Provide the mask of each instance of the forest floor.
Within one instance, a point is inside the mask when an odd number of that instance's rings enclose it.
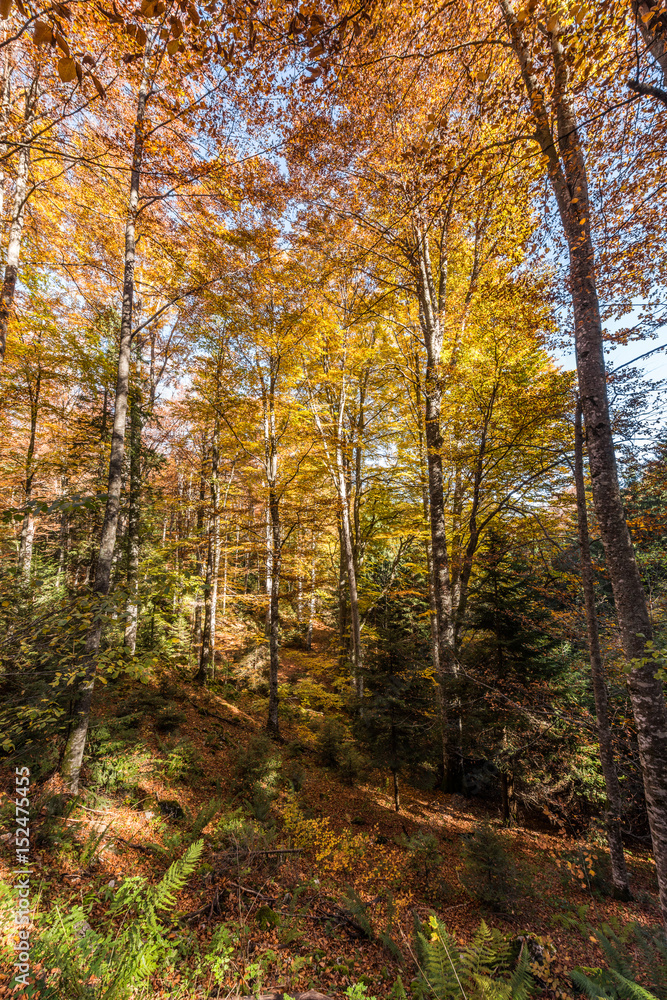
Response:
[[[335,670],[321,633],[312,651],[283,649],[281,689],[285,710],[272,768],[283,780],[265,779],[269,797],[252,805],[237,787],[239,758],[263,729],[267,699],[249,690],[232,695],[224,679],[207,690],[183,682],[181,670],[151,686],[122,680],[97,693],[90,760],[106,746],[111,761],[85,764],[83,793],[74,811],[51,817],[46,794],[60,791],[54,777],[38,790],[40,813],[32,823],[33,894],[39,889],[42,913],[99,898],[92,912],[102,912],[105,889],[141,873],[153,883],[194,838],[198,825],[214,812],[204,829],[204,862],[181,895],[173,915],[173,938],[187,937],[192,945],[182,951],[184,966],[224,921],[230,926],[235,948],[227,993],[316,990],[339,997],[349,987],[362,981],[371,996],[387,997],[399,973],[406,986],[416,974],[413,952],[414,913],[423,920],[433,911],[461,941],[470,938],[482,919],[512,935],[530,932],[553,943],[542,977],[544,998],[573,995],[567,972],[575,965],[600,966],[601,951],[591,931],[607,922],[617,928],[632,920],[651,926],[659,922],[654,867],[647,850],[627,850],[634,896],[629,903],[613,900],[600,873],[590,872],[595,846],[561,833],[502,827],[497,809],[472,799],[401,785],[400,813],[395,811],[390,782],[376,771],[355,786],[343,783],[336,771],[318,763],[312,721],[323,713],[303,703],[336,698],[330,682]],[[465,840],[485,818],[493,824],[517,868],[516,891],[495,912],[477,902],[466,888],[461,853]],[[12,885],[12,832],[1,836],[0,879]],[[407,839],[420,831],[436,838],[438,858],[407,846]],[[108,776],[122,760],[135,779],[115,788]],[[2,806],[7,816],[13,801],[13,776],[2,775]],[[156,986],[154,996],[176,996],[179,977]]]

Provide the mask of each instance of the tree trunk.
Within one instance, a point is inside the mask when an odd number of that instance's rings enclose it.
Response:
[[[10,109],[11,93],[11,78],[12,68],[10,60],[10,46],[6,44],[2,57],[3,68],[0,80],[0,121],[3,136],[7,136]],[[7,150],[7,143],[3,141],[0,144],[0,219],[4,219],[5,173],[5,158]]]
[[[59,553],[58,568],[56,578],[56,588],[59,588],[62,580],[66,581],[67,561],[69,537],[69,514],[63,509],[60,519],[59,542]],[[61,476],[61,495],[64,501],[68,485],[68,477],[66,473]]]
[[[449,564],[444,507],[444,497],[442,455],[442,439],[440,431],[441,396],[435,356],[430,350],[425,382],[425,430],[427,454],[428,486],[428,507],[430,516],[431,568],[437,640],[437,660],[439,668],[440,688],[439,704],[441,717],[443,761],[443,791],[454,792],[460,790],[460,769],[456,747],[456,734],[451,729],[449,717],[449,704],[451,700],[451,682],[455,672],[452,642]]]
[[[265,525],[266,551],[265,582],[265,591],[267,598],[267,602],[265,618],[265,636],[270,638],[271,628],[271,598],[273,582],[273,573],[274,569],[273,564],[274,552],[273,548],[271,515],[270,506],[267,504]]]
[[[35,473],[34,462],[34,456],[36,441],[36,431],[39,409],[41,385],[41,367],[39,367],[34,388],[29,385],[31,418],[30,427],[30,435],[26,458],[24,489],[24,500],[26,508],[22,524],[18,561],[18,575],[21,586],[28,587],[30,583],[35,526],[33,513],[30,507],[32,496],[32,487]]]
[[[429,482],[427,467],[427,460],[422,419],[423,409],[421,380],[419,366],[419,355],[415,354],[415,365],[416,408],[418,424],[418,436],[423,515],[425,525],[430,527]],[[424,541],[428,580],[430,635],[431,655],[436,676],[440,677],[440,666],[437,609],[435,594],[434,572],[431,540],[429,535]]]
[[[202,541],[204,526],[205,476],[204,468],[206,460],[205,455],[202,455],[202,465],[200,477],[199,496],[196,519],[197,546],[196,553],[196,569],[197,587],[195,597],[193,632],[193,643],[197,665],[197,671],[195,675],[195,682],[202,683],[200,676],[201,666],[202,640],[202,593],[200,583],[202,575],[205,571],[201,553]]]
[[[309,617],[306,638],[306,647],[309,652],[312,648],[312,643],[314,620],[316,609],[316,575],[315,552],[315,547],[314,538],[311,538],[312,551],[310,577],[311,591],[309,609]]]
[[[279,501],[274,485],[269,491],[269,505],[272,545],[272,569],[270,599],[269,660],[269,702],[267,726],[269,733],[275,736],[279,736],[278,701],[279,643],[280,637],[279,604],[279,594],[281,563],[281,531]]]
[[[393,789],[394,807],[396,812],[400,812],[400,803],[399,788],[398,775],[396,770],[392,770],[393,785]]]
[[[127,569],[127,581],[128,593],[126,607],[126,624],[124,638],[124,644],[129,651],[130,655],[134,656],[136,648],[139,603],[138,596],[140,542],[139,538],[141,490],[141,450],[142,428],[140,391],[138,381],[131,394],[130,411],[130,476],[127,545],[128,564]]]
[[[61,766],[61,775],[71,794],[77,794],[88,729],[98,656],[105,613],[104,600],[110,589],[112,563],[116,539],[125,451],[125,430],[127,418],[132,330],[136,237],[135,233],[144,143],[143,126],[149,91],[149,63],[151,55],[151,41],[149,38],[144,49],[143,68],[138,96],[129,200],[126,220],[123,292],[113,428],[109,464],[107,498],[95,575],[94,591],[99,603],[86,639],[84,677],[77,692],[73,723],[66,745]]]
[[[207,556],[204,591],[204,621],[199,668],[195,679],[201,684],[205,684],[212,669],[215,637],[215,626],[214,622],[217,602],[217,578],[216,555],[219,561],[219,549],[217,535],[217,528],[219,508],[219,485],[218,481],[219,461],[219,429],[217,419],[213,433],[211,456],[211,513],[209,521]]]
[[[601,654],[600,650],[592,563],[591,559],[583,468],[583,441],[581,404],[578,398],[576,407],[575,426],[575,461],[574,465],[577,501],[578,527],[582,585],[585,604],[589,651],[600,751],[600,757],[607,795],[606,827],[610,853],[612,880],[617,898],[628,899],[630,895],[628,876],[624,855],[621,828],[622,804],[621,792],[614,758],[611,728],[608,715],[608,700]]]
[[[361,641],[361,632],[356,574],[349,512],[344,475],[341,471],[339,477],[340,481],[341,507],[341,536],[343,547],[343,555],[348,587],[350,618],[350,633],[353,663],[353,676],[356,695],[360,700],[363,696],[363,659]]]
[[[591,232],[592,207],[589,199],[586,165],[569,83],[569,72],[557,26],[549,33],[555,74],[553,98],[558,131],[557,148],[553,137],[544,94],[537,81],[522,31],[508,0],[499,0],[521,69],[535,124],[535,137],[548,163],[548,175],[555,195],[570,256],[570,287],[574,313],[579,391],[587,434],[587,448],[594,505],[612,588],[621,641],[628,663],[630,692],[637,733],[647,807],[658,880],[662,917],[667,927],[667,709],[661,681],[655,677],[657,665],[646,645],[652,640],[652,626],[621,499],[607,395],[602,333],[596,284],[595,256]]]
[[[30,153],[31,127],[34,118],[38,96],[38,82],[35,78],[29,90],[25,90],[25,125],[23,137],[24,141],[20,146],[18,151],[17,172],[11,222],[9,232],[4,278],[0,295],[0,365],[4,359],[8,326],[15,295],[25,213],[25,207],[28,196],[28,180]]]

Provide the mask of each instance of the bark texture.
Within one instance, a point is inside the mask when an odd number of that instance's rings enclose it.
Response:
[[[32,489],[35,472],[34,457],[36,442],[36,435],[41,389],[41,366],[38,370],[34,385],[29,383],[28,389],[30,401],[30,435],[26,456],[24,490],[25,511],[22,524],[18,560],[18,575],[21,586],[29,587],[31,573],[35,526],[33,513],[30,505],[32,498]]]
[[[569,81],[569,72],[557,25],[549,33],[554,79],[552,102],[557,135],[553,135],[545,92],[539,84],[523,33],[509,0],[498,0],[518,60],[535,127],[535,138],[544,156],[568,246],[570,261],[570,289],[574,311],[579,391],[587,434],[586,440],[594,505],[614,597],[619,632],[628,667],[628,682],[637,730],[640,756],[663,918],[667,926],[667,710],[661,682],[655,677],[656,665],[646,644],[652,640],[652,625],[621,500],[608,402],[591,221],[592,208],[588,190],[586,163]]]
[[[130,371],[136,242],[136,227],[144,143],[144,118],[150,89],[149,68],[151,53],[151,39],[145,45],[142,73],[138,96],[128,205],[125,230],[123,290],[114,415],[108,474],[107,497],[93,589],[99,605],[86,638],[84,676],[79,686],[73,713],[73,719],[61,766],[61,775],[71,794],[77,794],[88,729],[105,608],[105,601],[110,589],[112,564],[117,533],[125,451],[125,433],[128,411],[129,379]]]
[[[213,667],[215,636],[215,619],[217,603],[217,563],[219,559],[218,528],[219,504],[219,426],[216,419],[213,435],[211,454],[211,478],[210,482],[211,514],[209,519],[208,542],[204,589],[204,617],[199,668],[197,676],[199,683],[206,684]]]
[[[127,579],[128,595],[126,607],[126,620],[124,643],[131,655],[134,656],[136,649],[139,609],[139,571],[140,537],[141,469],[141,455],[142,425],[140,392],[138,383],[132,391],[130,406],[130,476],[127,545]]]
[[[583,439],[581,402],[577,400],[575,420],[575,474],[581,575],[585,606],[589,652],[602,769],[605,782],[607,805],[605,821],[610,854],[612,877],[615,894],[620,898],[627,899],[630,895],[628,876],[624,854],[621,828],[622,808],[621,791],[614,757],[611,728],[608,712],[608,698],[600,649],[593,574],[590,546],[583,466]]]
[[[0,294],[0,364],[4,359],[8,325],[14,300],[17,280],[26,205],[29,195],[28,184],[32,125],[36,111],[39,89],[37,77],[25,92],[25,106],[23,139],[18,152],[17,169],[11,221],[9,231],[4,277]]]

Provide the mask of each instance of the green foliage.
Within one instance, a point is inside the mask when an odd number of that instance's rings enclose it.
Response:
[[[172,732],[177,729],[187,721],[187,716],[176,704],[170,702],[158,713],[155,724],[156,729],[161,732]]]
[[[260,826],[246,815],[242,809],[236,809],[223,815],[217,825],[214,835],[213,841],[216,848],[234,852],[241,855],[247,854],[256,851],[269,849],[274,845],[276,837],[274,829]]]
[[[182,858],[174,862],[157,885],[151,887],[141,875],[125,879],[114,896],[108,911],[106,928],[95,930],[88,923],[86,911],[79,905],[65,914],[56,906],[35,941],[34,954],[36,961],[42,963],[44,971],[37,978],[32,996],[47,1000],[121,1000],[132,996],[136,989],[145,984],[157,968],[170,965],[175,955],[174,945],[167,935],[164,916],[174,909],[177,896],[196,868],[202,852],[203,841],[190,846]]]
[[[357,748],[352,741],[346,740],[340,748],[337,768],[339,776],[343,783],[351,787],[355,786],[363,777],[367,769],[367,762],[365,757]]]
[[[208,802],[203,804],[194,818],[191,828],[192,840],[198,840],[206,827],[223,807],[223,801],[220,797],[212,799]]]
[[[397,838],[397,843],[409,851],[411,865],[415,870],[421,871],[427,878],[431,870],[442,864],[443,859],[439,852],[439,842],[433,833],[419,830],[410,836],[403,834]]]
[[[321,763],[329,767],[337,767],[340,761],[341,748],[345,739],[346,733],[345,728],[341,722],[334,717],[326,717],[322,724],[316,737],[316,749],[318,757]]]
[[[432,753],[432,740],[429,735],[433,723],[432,714],[435,700],[432,680],[424,668],[429,659],[428,641],[423,633],[425,625],[416,616],[415,597],[411,601],[386,599],[383,615],[376,625],[376,639],[368,654],[366,666],[363,711],[356,720],[355,734],[369,754],[372,765],[396,775],[405,767],[414,769],[428,760]]]
[[[366,983],[359,982],[358,983],[348,986],[345,992],[346,1000],[376,1000],[376,998],[368,995]]]
[[[101,789],[108,793],[113,794],[120,790],[135,791],[137,786],[140,776],[149,766],[151,757],[142,744],[138,744],[133,748],[129,748],[123,740],[109,740],[104,742],[103,750],[97,750],[97,757],[90,765],[90,786],[94,789]]]
[[[262,905],[256,912],[255,918],[260,927],[264,930],[272,929],[278,927],[280,923],[280,915],[275,912],[269,905]]]
[[[345,895],[342,901],[345,908],[351,915],[369,940],[374,940],[375,934],[368,913],[368,909],[367,905],[361,898],[358,893],[353,887],[347,886]]]
[[[594,932],[607,964],[607,968],[578,967],[569,974],[577,990],[594,1000],[667,1000],[667,936],[662,928],[647,929],[638,924],[631,924],[621,932],[617,932],[607,924]],[[641,977],[648,986],[641,986],[637,981]],[[637,950],[641,957],[637,958]]]
[[[389,994],[390,1000],[407,1000],[407,995],[400,973],[396,979]]]
[[[502,836],[495,830],[487,820],[479,824],[471,836],[466,839],[462,853],[464,872],[461,878],[462,883],[471,896],[497,912],[503,911],[515,901],[520,894],[522,889],[518,869],[505,847]]]
[[[203,773],[198,761],[198,753],[189,740],[184,739],[179,741],[167,751],[165,760],[161,767],[162,772],[167,780],[176,782],[185,780],[190,777]]]
[[[305,768],[299,759],[289,759],[283,763],[282,769],[284,778],[288,783],[294,792],[298,792],[302,789],[307,777]]]
[[[236,794],[251,795],[256,784],[262,783],[269,787],[274,788],[277,783],[281,765],[281,761],[274,745],[268,736],[262,732],[257,732],[251,737],[246,747],[239,746],[235,755],[235,764],[233,786]]]
[[[461,948],[445,927],[435,916],[430,916],[427,927],[417,931],[416,946],[422,982],[426,993],[437,1000],[528,1000],[534,983],[529,971],[529,957],[527,949],[522,948],[517,957],[512,943],[496,929],[491,929],[482,921],[470,945]]]

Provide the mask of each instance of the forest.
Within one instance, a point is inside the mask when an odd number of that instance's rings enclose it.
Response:
[[[667,427],[660,367],[667,323],[667,3],[650,0],[0,0],[0,995],[38,1000],[237,1000],[667,1000]]]

